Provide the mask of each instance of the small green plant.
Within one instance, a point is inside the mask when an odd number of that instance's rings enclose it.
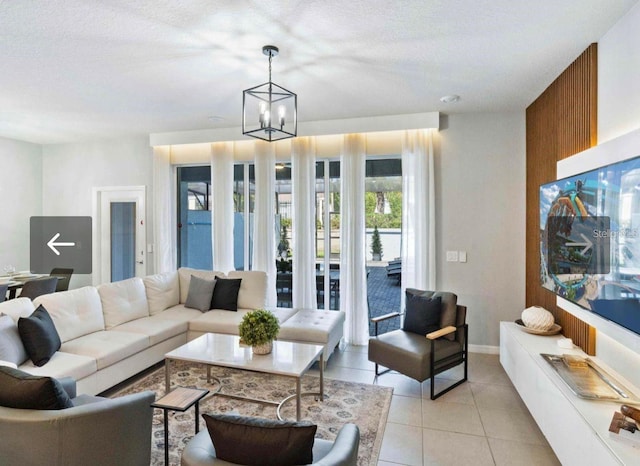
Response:
[[[382,246],[379,231],[376,225],[372,233],[371,242],[371,249],[373,260],[377,261],[381,260],[382,256]]]
[[[262,309],[247,312],[239,325],[239,335],[243,342],[250,346],[262,345],[275,339],[278,333],[280,328],[278,320],[274,314],[269,311]]]

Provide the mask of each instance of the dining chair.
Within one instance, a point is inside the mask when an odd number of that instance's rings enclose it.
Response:
[[[55,291],[58,292],[63,291],[67,291],[69,287],[70,280],[74,270],[73,268],[53,268],[50,273],[50,276],[58,277],[58,280]]]
[[[47,277],[26,281],[23,286],[19,297],[27,297],[33,300],[39,296],[52,293],[56,291],[57,281],[58,283],[58,277]]]

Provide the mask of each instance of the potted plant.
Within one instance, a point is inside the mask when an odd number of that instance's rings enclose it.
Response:
[[[269,354],[272,349],[272,342],[276,337],[280,328],[278,320],[272,312],[262,309],[247,312],[239,325],[239,335],[243,343],[252,346],[253,354]]]
[[[376,224],[373,231],[371,241],[372,261],[381,261],[382,257],[382,246],[380,236],[378,229]]]

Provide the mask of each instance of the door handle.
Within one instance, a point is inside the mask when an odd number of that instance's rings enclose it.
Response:
[[[137,263],[142,265],[143,263],[144,265],[144,261],[140,260],[141,261],[137,261]]]

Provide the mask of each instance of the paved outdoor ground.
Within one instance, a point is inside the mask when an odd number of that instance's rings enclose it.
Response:
[[[400,310],[400,304],[401,288],[396,278],[387,278],[386,267],[368,266],[369,275],[367,284],[368,292],[369,311],[370,317],[374,317]],[[385,333],[399,328],[400,320],[398,317],[379,323],[379,333]],[[370,335],[374,335],[374,327],[371,323],[369,331]]]

